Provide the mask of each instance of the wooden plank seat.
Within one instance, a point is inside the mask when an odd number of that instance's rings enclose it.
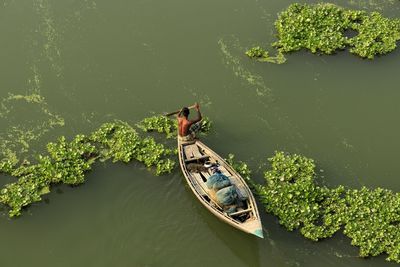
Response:
[[[185,145],[184,148],[185,159],[185,163],[193,161],[197,161],[207,159],[211,156],[208,155],[205,155],[200,152],[199,147],[195,144],[191,144],[189,145]]]
[[[232,213],[229,214],[229,216],[234,216],[246,213],[252,211],[252,209],[250,208],[248,209],[239,211]]]
[[[203,154],[201,154],[197,145],[195,144],[191,144],[189,145],[185,145],[184,148],[184,152],[187,160],[188,159],[193,158],[197,158],[203,156]]]
[[[205,156],[197,157],[196,157],[185,159],[185,163],[191,162],[194,161],[199,161],[204,159],[208,159],[210,157],[207,155],[203,155]]]

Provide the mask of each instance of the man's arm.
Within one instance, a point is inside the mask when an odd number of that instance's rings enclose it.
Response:
[[[200,110],[199,104],[197,102],[195,105],[195,108],[197,112],[197,118],[191,121],[192,124],[196,123],[202,120],[202,116]]]

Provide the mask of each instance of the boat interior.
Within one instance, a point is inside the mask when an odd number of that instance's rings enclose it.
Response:
[[[253,216],[254,212],[252,204],[245,184],[244,183],[233,170],[212,151],[205,147],[200,146],[195,142],[182,144],[182,155],[186,170],[190,180],[197,193],[215,209],[224,215],[238,222],[244,222]],[[214,190],[208,188],[206,183],[210,176],[213,175],[211,166],[218,166],[218,168],[222,174],[229,178],[231,184],[235,187],[237,195],[236,201],[232,205],[224,206],[217,202]]]

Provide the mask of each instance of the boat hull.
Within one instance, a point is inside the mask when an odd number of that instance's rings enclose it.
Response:
[[[199,140],[191,141],[182,141],[178,139],[178,144],[179,160],[182,171],[187,182],[194,194],[203,205],[212,213],[221,220],[238,229],[247,233],[263,238],[263,233],[261,221],[254,196],[242,177],[222,158],[216,153]],[[225,208],[216,201],[215,196],[212,191],[207,188],[206,183],[207,179],[211,174],[211,170],[200,170],[194,171],[189,168],[189,164],[194,163],[201,166],[205,161],[209,161],[213,164],[218,164],[220,171],[230,179],[231,184],[235,185],[238,195],[241,199],[243,207],[241,210],[231,213],[226,212]]]

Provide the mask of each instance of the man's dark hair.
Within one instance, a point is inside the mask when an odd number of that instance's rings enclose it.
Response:
[[[187,107],[183,107],[181,111],[181,113],[184,117],[188,117],[190,112],[189,113],[189,109]]]

